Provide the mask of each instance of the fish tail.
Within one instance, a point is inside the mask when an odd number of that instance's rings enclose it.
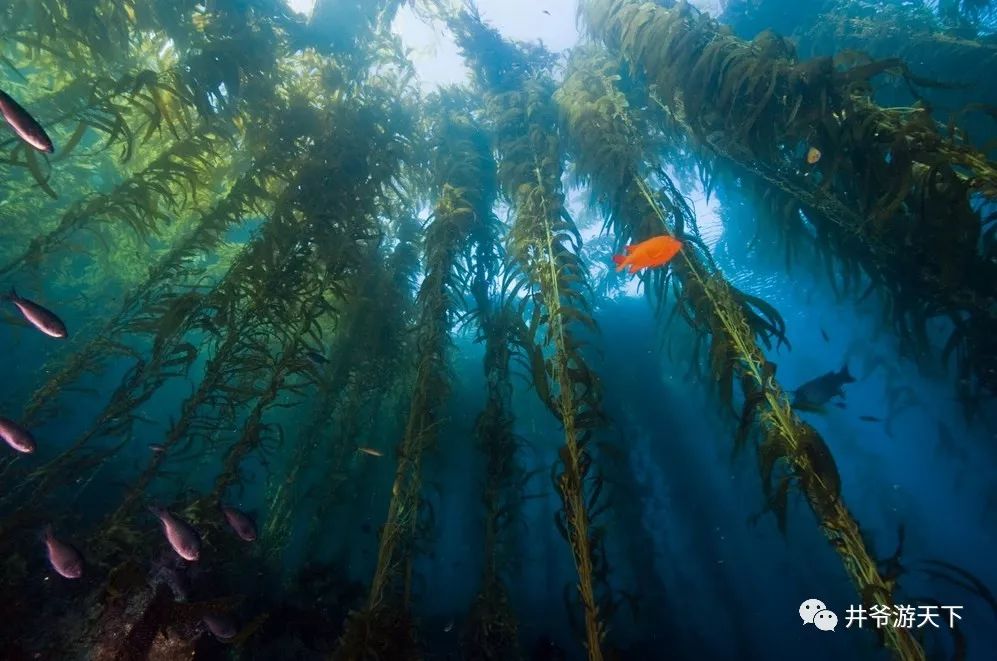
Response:
[[[147,509],[159,519],[165,512],[164,508],[155,504],[151,504],[153,505],[149,505]]]
[[[623,270],[626,257],[622,255],[613,255],[612,258],[613,262],[617,265],[616,272]]]
[[[849,367],[847,363],[841,368],[841,377],[854,381],[854,377],[850,374]]]

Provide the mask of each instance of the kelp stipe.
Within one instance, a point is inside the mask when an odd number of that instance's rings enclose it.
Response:
[[[485,477],[482,496],[484,527],[484,564],[479,587],[460,635],[460,650],[463,658],[483,661],[522,658],[518,636],[518,622],[510,601],[508,581],[517,568],[514,534],[521,519],[525,485],[532,475],[524,471],[518,456],[523,442],[513,433],[514,417],[512,402],[512,366],[514,360],[525,361],[532,340],[508,292],[515,281],[502,274],[506,256],[501,244],[502,224],[490,213],[473,234],[474,248],[473,280],[469,287],[475,306],[465,318],[465,323],[475,322],[477,329],[477,341],[484,341],[485,349],[483,364],[486,388],[485,406],[476,418],[474,427],[477,444],[485,459]],[[487,179],[495,190],[498,185],[494,163],[490,163]],[[492,136],[481,133],[480,139],[488,139]]]
[[[507,241],[515,297],[528,324],[529,348],[532,382],[541,401],[563,425],[565,444],[552,471],[552,480],[563,502],[554,520],[569,545],[579,578],[578,591],[582,608],[585,645],[589,659],[602,659],[606,624],[602,618],[611,601],[601,549],[590,528],[589,511],[596,507],[598,493],[589,440],[601,420],[599,378],[589,370],[582,354],[581,330],[596,328],[589,309],[587,275],[579,257],[580,236],[565,208],[561,180],[564,155],[559,142],[556,111],[552,99],[554,83],[539,70],[551,57],[540,49],[527,50],[506,42],[474,14],[465,13],[451,21],[465,56],[476,60],[477,83],[486,95],[486,111],[493,125],[499,156],[499,178],[504,195],[511,203],[512,222]]]
[[[381,529],[376,565],[365,607],[351,615],[334,658],[359,659],[383,654],[398,659],[419,658],[418,644],[413,634],[410,600],[412,551],[423,510],[421,471],[423,454],[435,445],[441,407],[450,388],[446,361],[450,346],[450,331],[467,287],[465,254],[478,224],[490,218],[495,190],[486,177],[491,159],[487,142],[474,122],[460,113],[460,94],[443,92],[432,102],[438,110],[430,141],[430,163],[436,200],[425,230],[424,247],[426,274],[417,296],[418,321],[415,330],[415,357],[416,371],[404,435],[397,448],[397,465],[387,517]]]

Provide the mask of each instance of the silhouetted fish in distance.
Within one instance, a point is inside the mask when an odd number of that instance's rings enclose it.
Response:
[[[15,290],[11,289],[11,293],[0,296],[0,299],[12,302],[30,324],[48,336],[58,339],[65,339],[68,335],[67,328],[59,317],[44,307],[32,301],[19,296]]]
[[[795,390],[792,407],[808,410],[819,410],[834,397],[844,397],[843,385],[856,381],[849,372],[847,364],[839,372],[829,372],[805,383]]]
[[[42,127],[24,108],[6,93],[0,90],[0,114],[6,122],[20,139],[37,150],[48,153],[54,153],[54,146],[51,140]]]

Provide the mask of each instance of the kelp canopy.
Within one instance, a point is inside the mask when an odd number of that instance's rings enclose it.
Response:
[[[990,2],[895,3],[833,0],[781,14],[782,2],[726,2],[721,22],[684,1],[581,0],[578,14],[589,37],[567,53],[507,39],[469,3],[319,0],[307,19],[280,1],[16,0],[0,5],[0,89],[40,122],[55,144],[54,154],[37,151],[11,131],[0,133],[0,284],[66,320],[68,339],[47,338],[13,293],[3,304],[0,483],[0,641],[11,658],[216,658],[224,648],[239,658],[422,659],[451,652],[467,659],[555,658],[567,646],[572,659],[758,657],[772,631],[755,635],[729,603],[729,643],[674,618],[718,608],[689,596],[726,571],[706,522],[723,519],[745,569],[730,589],[811,590],[815,574],[844,599],[872,611],[970,598],[997,609],[972,556],[951,555],[930,524],[869,496],[864,487],[916,474],[916,461],[855,451],[828,408],[803,410],[793,368],[806,324],[789,304],[792,292],[752,282],[802,276],[825,299],[806,305],[869,305],[896,358],[934,400],[940,454],[994,466],[993,434],[997,373],[997,192],[992,99],[968,82],[992,78],[996,11]],[[460,84],[430,91],[420,86],[412,54],[391,27],[400,10],[447,27],[471,73]],[[875,644],[897,659],[987,649],[986,628],[969,613],[961,626],[938,631],[889,626],[830,649],[840,657]],[[610,257],[663,234],[683,244],[673,261],[633,278],[651,306],[634,306]],[[916,27],[910,39],[945,63],[924,71],[879,23],[897,17]],[[889,382],[887,427],[922,401],[915,386]],[[877,553],[873,531],[859,519],[902,531],[893,556]],[[70,543],[84,559],[83,578],[66,578],[57,558]],[[719,456],[690,430],[695,422],[734,451]],[[180,559],[178,534],[195,536],[199,557]],[[17,430],[30,431],[38,449],[17,453]],[[696,213],[707,199],[721,206],[720,221]],[[794,614],[795,594],[765,604]],[[909,440],[911,456],[929,455],[920,436]],[[995,534],[992,524],[973,528],[984,542]],[[943,74],[968,62],[959,81]],[[720,515],[703,500],[730,503]],[[926,558],[907,564],[911,545]]]

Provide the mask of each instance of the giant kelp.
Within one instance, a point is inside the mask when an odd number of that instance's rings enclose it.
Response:
[[[776,309],[727,283],[703,242],[682,192],[683,176],[698,166],[709,190],[719,181],[774,206],[786,237],[815,237],[854,289],[871,276],[892,298],[900,331],[916,341],[926,317],[949,315],[956,330],[949,347],[985,390],[989,356],[988,268],[968,246],[976,239],[994,249],[971,205],[994,198],[993,166],[963,139],[960,126],[938,126],[925,104],[889,109],[873,104],[871,80],[882,73],[917,96],[926,84],[898,61],[879,62],[854,53],[802,63],[787,42],[768,33],[746,43],[682,4],[590,1],[586,15],[615,50],[579,49],[562,85],[549,72],[559,59],[540,46],[505,41],[471,11],[452,16],[443,2],[319,0],[309,21],[289,11],[283,0],[14,0],[0,8],[0,86],[25,103],[57,140],[55,156],[36,154],[7,133],[0,135],[0,280],[37,294],[72,321],[72,339],[15,357],[16,370],[36,376],[9,382],[2,412],[39,431],[38,454],[0,457],[0,547],[3,551],[0,619],[10,654],[104,657],[217,653],[198,619],[215,611],[243,617],[231,655],[326,655],[352,659],[424,657],[418,556],[431,556],[433,509],[422,484],[426,455],[451,428],[443,414],[451,392],[452,334],[473,328],[484,347],[483,407],[473,426],[481,477],[481,577],[458,638],[463,657],[517,659],[523,640],[515,571],[528,479],[524,439],[514,434],[513,366],[523,366],[541,404],[563,427],[563,442],[550,473],[559,501],[541,523],[567,540],[578,579],[563,586],[569,615],[593,660],[614,655],[606,637],[621,600],[610,588],[607,546],[638,566],[646,530],[611,539],[647,514],[620,502],[633,475],[626,450],[595,443],[606,418],[590,349],[598,347],[588,269],[562,181],[572,162],[618,244],[670,232],[687,242],[675,263],[642,279],[666,329],[668,311],[695,331],[693,363],[716,388],[724,413],[741,411],[735,446],[756,445],[765,498],[783,530],[790,493],[802,493],[867,604],[890,604],[897,574],[876,560],[843,502],[835,460],[822,437],[793,414],[763,350],[786,343],[784,322]],[[474,72],[473,85],[422,98],[412,83],[413,67],[389,25],[402,4],[446,15]],[[34,529],[46,522],[82,546],[89,566],[82,582],[42,581]],[[157,501],[188,519],[205,537],[203,563],[177,564],[144,505]],[[379,482],[391,489],[369,592],[362,600],[363,548],[349,532],[357,522],[368,535]],[[942,25],[960,46],[984,44],[982,4],[962,2]],[[217,503],[263,507],[256,548],[224,530]],[[919,658],[917,644],[894,630],[886,642],[904,658]],[[171,570],[193,580],[193,595],[162,585]],[[819,146],[824,157],[809,170],[796,163],[804,147]],[[946,237],[930,214],[952,210]],[[499,223],[493,212],[500,192],[510,218]],[[15,326],[16,342],[40,340]],[[671,586],[648,582],[658,597]],[[910,272],[917,286],[897,285]],[[396,438],[395,455],[379,455]]]
[[[834,0],[829,2],[799,5],[802,15],[794,19],[780,2],[755,2],[750,9],[742,3],[730,3],[719,18],[741,36],[754,37],[760,20],[768,28],[792,39],[800,58],[830,55],[851,49],[874,58],[901,58],[919,77],[934,79],[935,85],[917,91],[949,131],[965,131],[973,144],[985,151],[992,148],[989,137],[993,124],[990,110],[997,101],[997,92],[989,82],[997,62],[997,41],[993,34],[971,34],[963,30],[954,30],[947,20],[926,3],[904,2],[870,2],[866,0]],[[912,100],[903,80],[880,79],[876,92],[876,101],[887,106],[909,105]]]
[[[414,229],[418,224],[412,220],[400,223],[396,236],[399,242],[388,255],[381,246],[372,246],[365,264],[345,286],[348,291],[357,292],[374,282],[378,297],[348,295],[339,307],[341,320],[334,329],[328,363],[312,367],[318,378],[320,395],[311,412],[308,424],[301,429],[285,475],[273,475],[267,489],[268,515],[262,538],[269,555],[276,558],[287,544],[294,530],[293,518],[304,498],[302,485],[315,478],[312,474],[315,461],[321,459],[326,469],[321,477],[324,494],[315,514],[318,520],[325,520],[332,508],[345,500],[349,480],[348,459],[356,454],[356,446],[369,442],[376,445],[375,439],[359,440],[372,430],[363,424],[363,414],[369,410],[381,413],[383,399],[408,378],[404,356],[409,348],[406,335],[410,318],[404,311],[410,306],[411,280],[417,267],[417,242]],[[321,546],[313,539],[321,530],[299,531],[310,540],[306,547],[317,550]],[[384,388],[385,374],[395,375],[393,388]]]
[[[652,97],[678,129],[688,136],[709,171],[718,162],[735,167],[792,199],[801,212],[790,220],[812,222],[821,240],[859,263],[872,282],[890,294],[892,321],[907,340],[924,346],[926,320],[941,316],[953,323],[946,353],[955,352],[962,394],[967,398],[994,391],[993,266],[979,251],[983,223],[972,203],[975,196],[992,199],[997,173],[991,161],[956,136],[946,136],[926,107],[883,108],[872,102],[870,79],[888,71],[913,85],[919,82],[900,60],[871,61],[848,54],[798,61],[790,43],[768,32],[748,43],[731,35],[725,27],[684,3],[651,4],[621,0],[592,0],[581,5],[591,30],[621,54],[652,86]],[[800,150],[816,145],[824,155],[812,169],[802,168]]]
[[[839,554],[864,601],[892,606],[892,595],[859,533],[858,525],[843,502],[836,465],[823,439],[811,426],[801,421],[792,411],[784,391],[775,378],[775,365],[767,361],[755,338],[769,342],[770,334],[781,338],[783,323],[773,308],[734,289],[711,264],[704,245],[695,240],[694,217],[661,164],[655,145],[647,118],[631,107],[620,86],[619,64],[597,48],[574,52],[564,84],[557,94],[580,173],[605,202],[608,227],[612,228],[619,242],[638,241],[664,233],[691,238],[677,258],[671,276],[676,309],[700,337],[709,339],[708,368],[726,409],[731,410],[734,382],[740,382],[744,399],[738,445],[746,441],[748,425],[757,420],[761,440],[758,446],[759,468],[768,505],[784,531],[788,490],[794,483],[806,497],[821,528]],[[900,632],[887,640],[899,659],[923,659],[923,653],[913,638]],[[648,292],[661,301],[668,291],[669,278],[648,278]],[[663,182],[655,191],[649,181]]]
[[[523,497],[522,488],[529,474],[524,473],[516,458],[519,444],[513,432],[511,366],[514,355],[524,353],[521,344],[527,336],[522,321],[503,297],[493,303],[489,299],[486,287],[479,278],[475,283],[474,290],[480,329],[479,336],[486,342],[484,363],[487,394],[485,408],[476,419],[475,430],[479,445],[486,458],[486,474],[482,498],[484,509],[484,564],[479,591],[471,608],[469,620],[462,635],[461,647],[464,658],[486,660],[519,659],[516,618],[509,601],[508,589],[503,578],[503,569],[512,565],[512,536]]]
[[[513,431],[514,417],[512,402],[512,364],[515,359],[523,360],[529,353],[530,339],[522,319],[508,297],[511,280],[501,277],[505,254],[501,244],[500,223],[490,212],[474,234],[475,260],[470,290],[475,304],[471,314],[477,326],[477,340],[485,342],[484,367],[486,395],[484,408],[475,419],[475,434],[479,447],[485,458],[485,477],[482,496],[484,511],[484,567],[478,592],[470,609],[468,621],[461,635],[460,648],[464,658],[485,660],[520,659],[517,618],[510,603],[506,573],[514,569],[513,534],[520,519],[524,486],[530,475],[524,471],[517,456],[522,444]],[[498,193],[495,163],[489,163],[488,171],[482,175],[492,184],[492,199]],[[478,138],[485,141],[491,137],[482,133]],[[493,288],[493,282],[503,283]]]
[[[441,406],[448,391],[447,359],[449,336],[466,283],[463,254],[477,225],[488,221],[495,191],[485,177],[490,159],[489,147],[469,118],[460,113],[459,96],[443,92],[434,104],[439,110],[430,141],[430,163],[436,200],[426,227],[424,245],[426,275],[417,295],[418,317],[415,344],[416,371],[404,435],[397,448],[397,464],[388,513],[380,533],[380,542],[375,570],[365,608],[353,614],[346,627],[337,656],[346,659],[379,657],[412,658],[418,655],[410,624],[411,570],[413,544],[423,522],[421,467],[423,454],[435,444]]]
[[[532,382],[541,401],[563,425],[565,442],[551,476],[564,504],[554,521],[570,547],[579,577],[578,590],[584,616],[585,645],[590,659],[602,659],[606,617],[612,604],[606,581],[607,564],[596,532],[591,529],[590,512],[597,508],[600,478],[593,464],[589,442],[601,419],[598,377],[589,369],[582,352],[584,331],[596,327],[589,311],[587,275],[580,258],[581,239],[565,207],[561,180],[564,156],[558,134],[553,81],[541,71],[550,57],[541,50],[531,52],[506,42],[474,14],[466,12],[452,22],[465,56],[477,59],[477,83],[487,95],[486,110],[494,127],[499,155],[499,182],[513,209],[507,245],[515,288],[523,316],[529,319],[528,332],[534,343],[529,349]]]
[[[35,506],[6,513],[4,544],[16,539],[7,534],[39,515],[43,495],[65,483],[69,474],[93,474],[131,439],[143,405],[170,379],[196,374],[200,381],[154,455],[89,546],[100,565],[140,543],[131,516],[166,462],[194,445],[214,454],[220,453],[219,424],[243,426],[236,443],[224,453],[215,488],[194,505],[191,519],[205,523],[209,505],[240,480],[240,464],[248,454],[265,449],[268,434],[280,429],[263,418],[282,395],[300,393],[312,380],[302,353],[319,341],[324,312],[345,293],[337,283],[363,265],[355,257],[380,240],[380,214],[391,206],[384,193],[399,191],[395,183],[409,130],[397,122],[407,116],[390,71],[383,67],[362,94],[346,95],[328,83],[335,75],[335,63],[301,53],[279,84],[254,85],[284,62],[261,42],[251,46],[235,37],[266,33],[271,47],[279,42],[270,13],[255,11],[233,26],[230,13],[191,6],[196,24],[200,13],[212,28],[196,30],[182,71],[191,75],[197,61],[221,67],[226,47],[243,59],[220,80],[202,73],[185,78],[182,99],[203,116],[201,127],[217,127],[179,136],[171,123],[160,153],[132,176],[108,191],[81,198],[81,208],[65,212],[53,230],[34,241],[8,272],[25,263],[38,271],[46,266],[45,256],[81,224],[103,219],[114,233],[130,228],[147,240],[158,223],[192,215],[188,229],[164,247],[158,259],[108,322],[81,330],[82,351],[71,355],[28,404],[27,422],[36,422],[40,412],[55,413],[51,400],[87,372],[98,372],[104,362],[134,361],[115,392],[87,430],[50,462],[25,474],[21,465],[6,465],[6,478],[16,478],[17,493],[35,493]],[[225,272],[226,259],[207,272],[198,258],[216,247],[230,229],[260,215],[264,225]],[[133,143],[124,115],[114,135],[129,142],[119,156],[124,163],[160,129],[163,117],[144,117],[145,141]],[[216,200],[192,214],[195,194],[230,166],[233,184],[206,192]],[[119,91],[138,106],[159,96],[136,87]],[[269,108],[271,115],[241,114],[250,99]],[[210,352],[202,373],[191,372],[199,348]],[[219,150],[209,140],[221,136],[245,151]],[[174,204],[168,216],[157,206],[156,195]],[[210,43],[223,35],[225,44]],[[97,439],[119,440],[97,445]]]

